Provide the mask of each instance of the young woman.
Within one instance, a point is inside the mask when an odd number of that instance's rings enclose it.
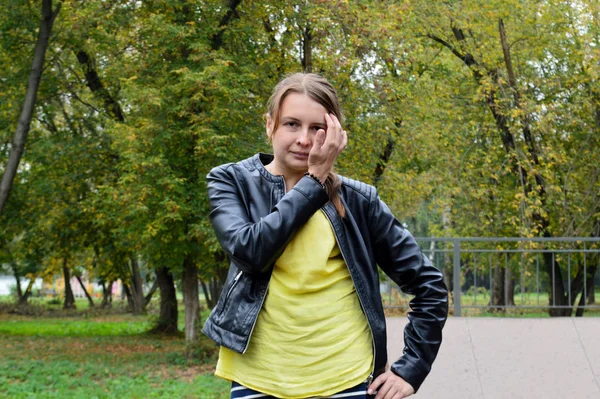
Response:
[[[447,314],[447,291],[440,273],[421,252],[416,242],[380,199],[374,187],[332,173],[334,162],[347,143],[347,135],[341,125],[342,115],[335,90],[323,77],[313,74],[293,74],[276,85],[268,104],[266,131],[273,148],[273,155],[259,154],[245,160],[216,167],[207,176],[211,211],[210,218],[219,241],[230,260],[230,270],[221,297],[203,328],[204,333],[221,345],[216,375],[232,381],[231,398],[306,398],[310,397],[398,399],[411,395],[418,389],[429,372],[442,340],[442,330]],[[405,353],[386,370],[386,326],[380,293],[377,265],[408,294],[414,295],[404,335]]]

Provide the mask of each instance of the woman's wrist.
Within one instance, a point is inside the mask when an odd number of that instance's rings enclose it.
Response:
[[[325,181],[324,179],[322,180],[321,178],[314,174],[309,171],[308,171],[304,173],[304,176],[307,176],[312,179],[318,183],[325,189],[325,184],[324,186]]]
[[[309,168],[306,174],[311,174],[317,177],[320,182],[321,180],[322,184],[324,184],[329,174],[330,173],[326,172],[325,173],[321,171],[312,169]]]

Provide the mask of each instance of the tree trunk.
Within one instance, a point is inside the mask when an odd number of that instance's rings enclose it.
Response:
[[[130,258],[131,264],[131,287],[130,285],[132,300],[132,313],[135,315],[139,315],[145,313],[143,286],[142,280],[137,259],[134,257]]]
[[[173,277],[170,271],[167,267],[159,267],[156,271],[156,276],[160,292],[160,307],[159,318],[150,332],[164,334],[176,334],[179,332],[177,327],[178,321],[178,314],[176,294]]]
[[[568,297],[565,295],[564,284],[559,264],[554,258],[552,253],[548,252],[543,253],[544,262],[551,286],[549,292],[549,306],[568,306],[568,308],[549,308],[549,315],[552,317],[566,317],[571,316],[572,310],[571,305],[568,301]]]
[[[205,296],[207,307],[212,308],[215,306],[222,291],[224,283],[224,279],[217,277],[213,276],[208,280],[208,284],[203,281],[200,281],[202,288],[203,292]]]
[[[17,264],[12,256],[12,254],[8,248],[8,242],[4,241],[3,243],[8,253],[11,258],[10,263],[10,267],[11,267],[16,281],[17,297],[17,303],[20,303],[21,299],[23,296],[21,277],[19,270],[19,268]]]
[[[122,294],[124,294],[127,300],[128,306],[130,311],[133,311],[134,304],[133,303],[133,298],[129,285],[122,281],[122,285],[123,289]]]
[[[450,259],[450,255],[447,251],[443,251],[443,266],[442,268],[443,280],[448,290],[450,303],[453,304],[454,303],[453,290],[453,265]],[[450,207],[448,203],[446,203],[443,210],[442,217],[442,225],[445,232],[447,232],[452,226],[452,220],[450,219],[451,211]],[[442,250],[446,244],[442,241]]]
[[[204,294],[207,307],[210,309],[215,308],[213,307],[217,304],[216,303],[213,298],[212,299],[211,293],[207,286],[205,282],[201,280],[200,283]],[[209,283],[210,285],[210,281],[209,279]]]
[[[498,263],[495,263],[493,267],[492,285],[492,289],[490,301],[490,312],[504,311],[504,308],[500,307],[505,305],[505,268]]]
[[[393,153],[395,146],[395,142],[390,134],[387,139],[386,144],[383,151],[380,155],[374,172],[373,185],[378,188],[380,181],[390,159]]]
[[[151,288],[146,295],[144,299],[144,308],[146,308],[150,302],[154,294],[157,291],[158,287],[158,282],[155,280]]]
[[[588,275],[586,281],[585,288],[587,292],[587,299],[582,291],[580,301],[576,311],[576,317],[582,317],[585,309],[581,306],[590,305],[594,302],[589,302],[590,296],[594,294],[594,281],[595,275],[597,271],[598,266],[594,265],[588,269]]]
[[[217,277],[213,277],[210,281],[210,286],[209,284],[211,295],[212,297],[215,305],[219,298],[223,289],[224,284],[223,280],[222,280]]]
[[[302,49],[303,47],[302,61],[303,71],[306,73],[312,73],[312,35],[310,26],[307,25],[302,31]]]
[[[24,294],[20,297],[18,301],[18,305],[25,305],[28,303],[28,299],[31,295],[33,286],[35,281],[35,277],[33,277],[29,282]]]
[[[16,281],[17,295],[17,300],[20,301],[23,296],[22,288],[21,284],[21,280],[19,275],[16,271],[16,269],[14,269],[14,276]]]
[[[0,215],[1,215],[11,190],[13,181],[16,174],[21,157],[24,151],[25,144],[30,127],[36,100],[38,88],[41,80],[45,56],[49,41],[52,26],[61,6],[60,2],[55,11],[52,10],[52,0],[42,0],[42,17],[38,37],[35,48],[31,71],[29,75],[29,81],[24,103],[12,143],[10,155],[0,185]]]
[[[84,292],[85,295],[88,300],[89,304],[90,307],[94,307],[94,303],[92,298],[88,292],[83,282],[80,277],[80,276],[77,275],[75,276],[81,287]]]
[[[71,275],[70,277],[70,272],[67,266],[67,260],[65,257],[63,260],[63,272],[65,288],[65,295],[63,309],[76,309],[75,301],[70,281]]]
[[[108,308],[112,307],[112,293],[113,281],[111,281],[107,286],[104,281],[103,283],[102,281],[103,295],[102,301],[100,307],[103,308]]]
[[[188,348],[198,340],[201,321],[200,313],[199,292],[198,288],[199,284],[198,275],[198,269],[194,261],[189,256],[184,259],[184,265],[182,281],[183,298],[185,309],[185,340]],[[187,351],[188,360],[192,354],[190,351]]]
[[[209,279],[207,285],[204,281],[200,281],[205,297],[208,308],[213,308],[216,304],[221,293],[227,277],[228,271],[228,267],[224,266],[227,258],[223,251],[219,251],[214,254],[215,267],[214,265],[214,275]]]
[[[450,260],[450,255],[444,251],[443,258],[444,256],[444,266],[442,271],[443,275],[443,280],[448,290],[452,304],[454,299],[453,294],[454,294],[453,279],[453,266]]]
[[[510,268],[506,270],[507,275],[505,282],[506,286],[505,295],[505,301],[507,306],[515,306],[514,296],[514,292],[515,282],[512,271]]]
[[[228,0],[226,5],[227,11],[220,21],[219,24],[219,28],[218,32],[211,37],[211,47],[215,50],[219,50],[223,44],[223,37],[224,29],[236,15],[236,10],[237,6],[241,3],[241,0]]]

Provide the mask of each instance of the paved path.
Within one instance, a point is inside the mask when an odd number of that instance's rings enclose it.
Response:
[[[487,399],[506,398],[548,399],[569,398],[579,399],[588,398],[600,399],[600,318],[517,319],[501,318],[449,318],[444,331],[444,341],[437,359],[429,376],[414,398],[454,399],[483,398]],[[402,339],[391,339],[396,336],[401,338],[406,318],[388,318],[388,349],[390,360],[401,356],[403,345]]]

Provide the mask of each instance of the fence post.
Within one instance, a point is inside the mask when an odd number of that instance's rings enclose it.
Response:
[[[454,317],[461,317],[461,297],[460,274],[460,240],[454,238],[453,243],[453,278],[454,312]]]

